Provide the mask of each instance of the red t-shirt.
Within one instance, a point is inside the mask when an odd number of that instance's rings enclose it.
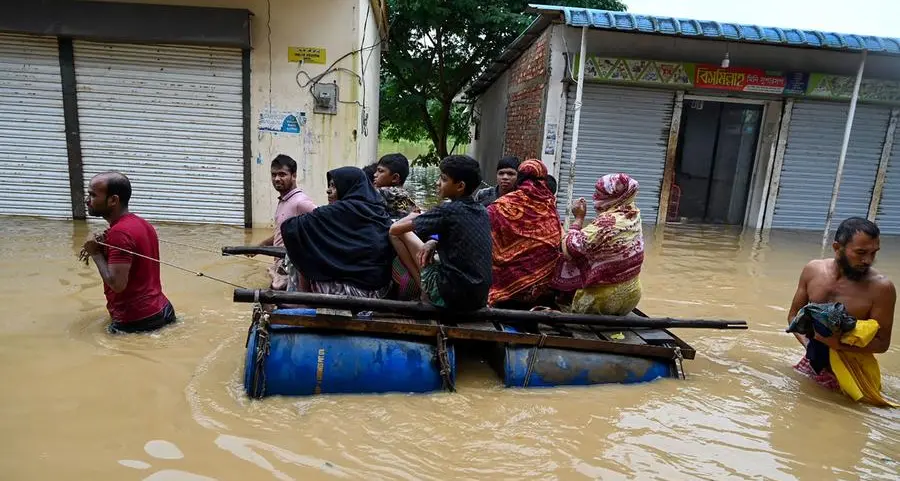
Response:
[[[118,249],[106,247],[107,264],[131,264],[126,287],[121,293],[116,293],[104,283],[104,291],[107,301],[107,308],[114,321],[126,323],[144,319],[159,313],[168,302],[161,288],[159,263],[126,253]],[[135,214],[128,213],[111,225],[107,232],[105,243],[155,259],[159,259],[159,247],[157,234],[153,226]]]

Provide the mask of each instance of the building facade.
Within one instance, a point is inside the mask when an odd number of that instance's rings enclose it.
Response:
[[[596,179],[605,173],[627,172],[642,185],[638,200],[645,222],[689,222],[740,225],[755,228],[823,229],[828,212],[855,78],[865,57],[862,82],[833,218],[861,216],[877,221],[886,233],[900,233],[900,147],[895,147],[900,103],[900,40],[894,39],[717,23],[563,7],[532,7],[538,18],[471,87],[468,95],[475,100],[472,151],[489,179],[502,154],[542,159],[559,180],[560,211],[565,211],[571,171],[573,198],[590,197]],[[577,85],[582,37],[586,53],[580,124],[574,169],[570,171]]]
[[[277,198],[270,182],[269,163],[281,152],[298,161],[298,183],[318,202],[325,203],[325,172],[341,165],[363,165],[373,161],[377,153],[380,52],[387,35],[385,3],[380,0],[159,0],[86,1],[58,0],[11,3],[0,20],[0,215],[25,215],[55,218],[85,218],[84,192],[91,175],[107,170],[120,170],[130,177],[135,192],[130,207],[150,220],[252,226],[271,225]]]

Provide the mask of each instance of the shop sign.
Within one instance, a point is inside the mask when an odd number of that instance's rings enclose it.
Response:
[[[811,97],[847,100],[851,98],[855,82],[855,77],[822,74],[810,73],[805,95]],[[875,79],[863,79],[860,88],[859,99],[865,101],[899,103],[900,99],[900,82]]]
[[[604,82],[640,84],[654,86],[692,87],[693,65],[681,62],[673,62],[616,58],[588,57],[585,67],[585,79]],[[579,67],[577,57],[574,68],[577,73]]]
[[[700,64],[696,68],[696,74],[694,84],[696,88],[772,94],[783,94],[786,82],[785,76],[781,72],[771,73],[758,69],[740,68],[722,68],[717,66]]]
[[[738,92],[796,96],[838,100],[846,100],[851,98],[855,78],[828,74],[799,72],[772,72],[761,69],[736,67],[724,68],[714,65],[679,62],[588,56],[585,67],[585,80],[590,81],[688,89],[694,88]],[[900,104],[900,81],[864,79],[860,89],[860,100],[865,101]],[[572,72],[577,72],[580,67],[577,55]]]

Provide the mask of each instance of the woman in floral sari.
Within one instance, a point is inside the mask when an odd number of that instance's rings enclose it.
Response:
[[[519,165],[516,190],[499,198],[488,207],[492,231],[492,242],[493,282],[489,295],[488,305],[494,306],[501,304],[507,307],[525,307],[538,302],[549,293],[550,282],[560,256],[560,246],[562,235],[555,197],[547,186],[547,169],[541,160],[530,159]]]
[[[553,287],[561,292],[574,293],[570,311],[577,313],[628,315],[638,304],[641,297],[641,287],[639,275],[644,257],[644,245],[642,233],[640,212],[635,203],[639,183],[626,174],[607,174],[597,181],[593,197],[596,216],[593,222],[583,227],[586,214],[586,201],[580,198],[572,210],[575,219],[563,241],[563,258],[558,267],[553,282]]]

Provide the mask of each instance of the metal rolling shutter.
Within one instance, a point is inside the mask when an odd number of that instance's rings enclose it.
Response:
[[[589,84],[585,84],[573,192],[573,199],[583,197],[590,202],[597,179],[605,174],[625,172],[639,182],[640,188],[637,200],[643,222],[655,224],[673,107],[674,92],[667,91]],[[566,119],[559,175],[559,214],[564,218],[567,206],[568,175],[574,117],[574,106],[576,89],[573,84],[568,91]]]
[[[796,101],[793,108],[780,183],[772,223],[773,228],[814,230],[824,228],[837,168],[849,104],[808,101]],[[857,105],[832,226],[836,228],[842,219],[852,216],[866,217],[890,115],[890,108],[870,105]]]
[[[896,129],[894,136],[894,141],[891,150],[891,154],[888,163],[883,191],[876,218],[876,222],[879,226],[882,232],[886,234],[900,234],[900,129]]]
[[[26,215],[66,219],[72,217],[71,194],[64,119],[62,88],[57,42],[55,38],[32,37],[0,34],[0,215]]]
[[[108,44],[75,41],[75,59],[81,139],[86,184],[94,174],[108,170],[119,170],[130,177],[134,189],[130,209],[150,220],[243,225],[244,219],[242,97],[242,62],[240,50],[199,47]]]

